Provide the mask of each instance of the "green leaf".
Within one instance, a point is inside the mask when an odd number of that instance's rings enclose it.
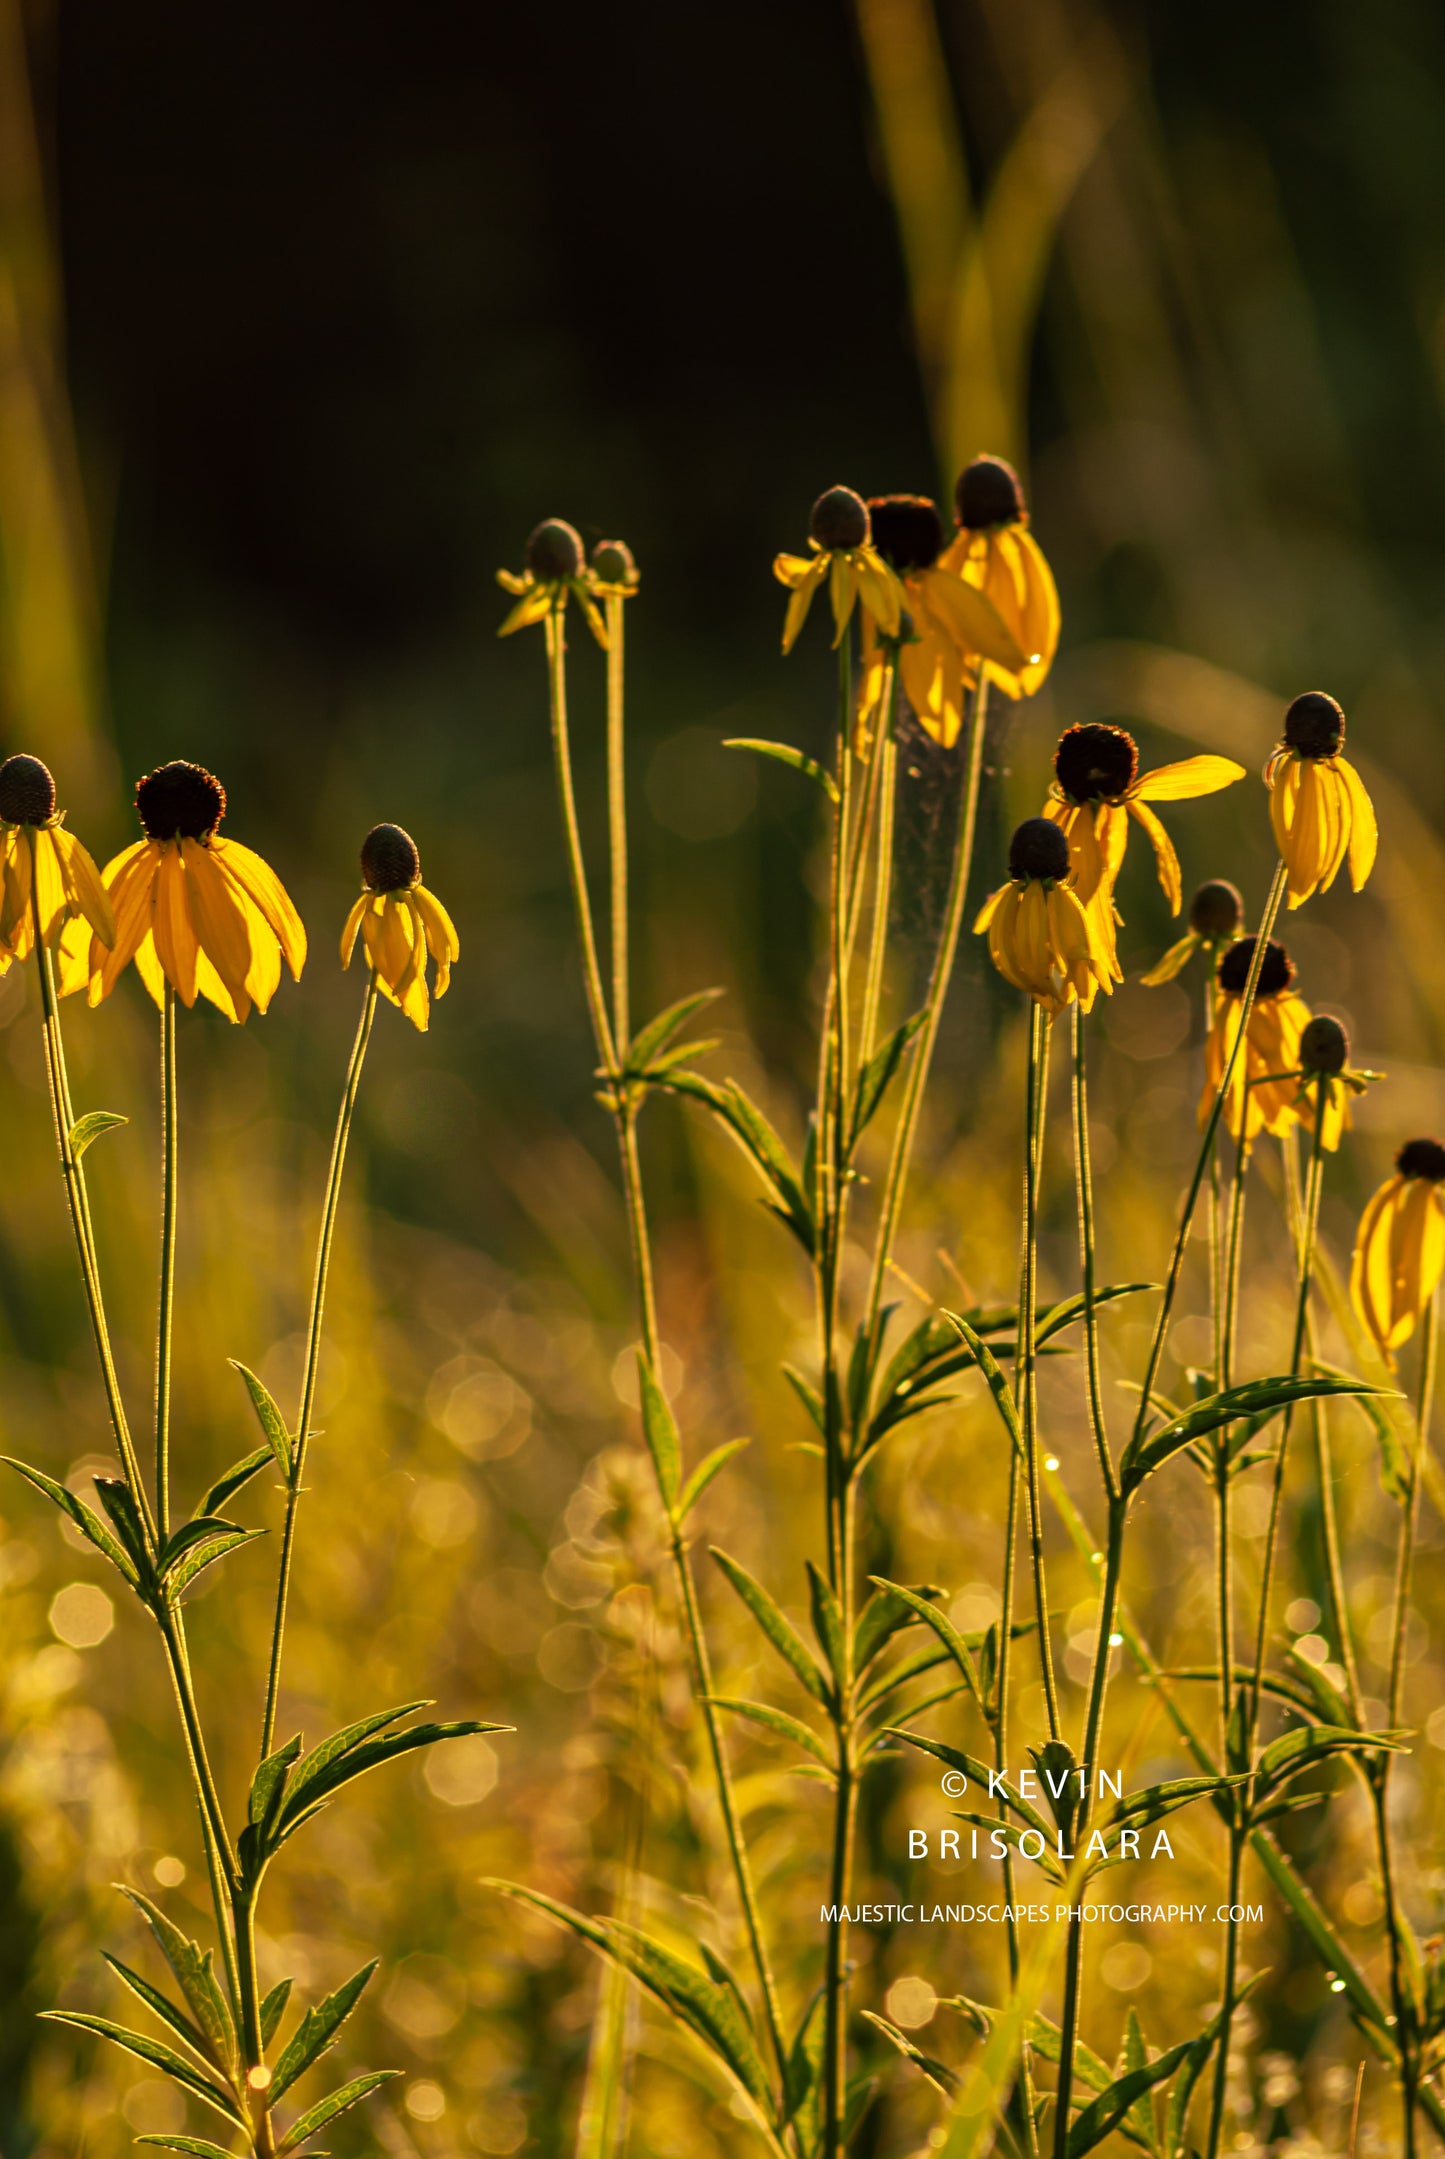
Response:
[[[805,1561],[809,1582],[811,1616],[815,1636],[822,1650],[832,1677],[837,1699],[841,1700],[844,1692],[847,1663],[847,1641],[841,1609],[836,1593],[812,1561]]]
[[[1126,2016],[1125,2037],[1119,2068],[1121,2073],[1132,2073],[1149,2068],[1150,2056],[1137,2010],[1131,2003]],[[1120,2127],[1125,2134],[1136,2138],[1147,2149],[1152,2149],[1156,2138],[1156,2126],[1150,2093],[1146,2091],[1141,2095]]]
[[[378,1967],[380,1959],[373,1959],[319,2005],[308,2010],[276,2063],[267,2096],[270,2101],[278,2100],[333,2043],[340,2028]]]
[[[717,1547],[710,1547],[712,1556],[775,1648],[811,1695],[826,1707],[832,1705],[829,1684],[813,1654],[761,1584],[737,1562]]]
[[[72,1159],[78,1163],[92,1143],[106,1131],[129,1124],[128,1118],[117,1113],[94,1111],[85,1114],[73,1124],[68,1135],[69,1148]]]
[[[290,1770],[301,1754],[303,1738],[298,1734],[265,1758],[254,1773],[248,1797],[248,1820],[254,1825],[266,1824],[274,1814]]]
[[[1284,1784],[1322,1760],[1343,1754],[1371,1755],[1379,1751],[1406,1751],[1402,1735],[1384,1732],[1360,1733],[1348,1728],[1315,1725],[1298,1728],[1275,1739],[1261,1753],[1257,1767],[1257,1784],[1262,1795],[1272,1787]]]
[[[92,1481],[101,1504],[115,1528],[118,1537],[140,1579],[144,1581],[151,1570],[149,1537],[131,1489],[125,1481],[95,1476]]]
[[[267,1993],[260,2006],[260,2027],[263,2044],[269,2046],[281,2021],[293,1984],[289,1977],[281,1981]]]
[[[1242,1775],[1179,1778],[1160,1783],[1127,1795],[1113,1807],[1104,1825],[1105,1830],[1131,1826],[1146,1827],[1200,1798],[1238,1786],[1248,1780]]]
[[[233,1524],[225,1533],[193,1549],[168,1576],[165,1587],[172,1604],[179,1602],[185,1591],[198,1576],[213,1564],[248,1543],[266,1535],[266,1531],[260,1528],[247,1530]]]
[[[751,1443],[747,1438],[738,1438],[721,1444],[710,1452],[696,1468],[678,1497],[674,1518],[680,1527],[722,1469],[741,1451]]]
[[[859,1073],[855,1089],[852,1121],[848,1142],[849,1154],[855,1148],[881,1104],[902,1063],[904,1056],[928,1017],[924,1011],[913,1015],[892,1032]]]
[[[1024,1453],[1023,1435],[1012,1390],[987,1344],[962,1315],[950,1311],[943,1314],[966,1344],[985,1379],[1005,1427],[1021,1457]]]
[[[130,1990],[163,2022],[204,2060],[214,2065],[214,2056],[204,2035],[185,2013],[149,1982],[109,1952],[102,1951],[102,1956]]]
[[[1088,1301],[1083,1294],[1077,1294],[1056,1305],[1037,1317],[1035,1333],[1036,1348],[1041,1348],[1055,1335],[1084,1317]],[[1122,1298],[1156,1289],[1161,1285],[1145,1282],[1129,1282],[1096,1289],[1093,1296],[1093,1308],[1097,1311]]]
[[[966,1775],[982,1794],[989,1795],[990,1767],[980,1760],[941,1742],[908,1730],[894,1729],[889,1736],[914,1747]],[[1052,1827],[1007,1780],[1003,1779],[995,1786],[994,1797],[1001,1797],[1026,1826],[1039,1832],[1049,1847],[1054,1843]]]
[[[933,1631],[950,1655],[980,1710],[985,1708],[984,1697],[974,1660],[962,1635],[944,1612],[912,1590],[879,1577],[869,1577],[880,1591],[900,1602]]]
[[[618,1921],[592,1919],[536,1891],[494,1879],[488,1885],[536,1909],[627,1969],[722,2062],[744,2092],[771,2119],[768,2081],[750,2024],[731,1985],[719,1984],[635,1928]]]
[[[433,1706],[429,1700],[422,1699],[409,1702],[385,1711],[374,1713],[339,1730],[320,1743],[306,1755],[299,1776],[301,1783],[325,1771],[335,1761],[341,1758],[378,1732],[422,1708]]]
[[[673,1513],[681,1477],[682,1453],[680,1435],[671,1410],[653,1372],[645,1350],[639,1347],[636,1352],[642,1420],[645,1438],[652,1457],[661,1496],[669,1514]]]
[[[447,1739],[496,1733],[512,1729],[496,1723],[473,1720],[460,1720],[419,1725],[401,1733],[392,1733],[355,1748],[301,1785],[308,1765],[304,1760],[292,1779],[278,1819],[278,1841],[284,1841],[337,1790],[373,1768]]]
[[[144,1917],[177,1982],[194,2019],[204,2035],[215,2065],[230,2074],[237,2066],[238,2058],[232,2016],[212,1970],[212,1955],[188,1937],[155,1905],[138,1891],[126,1888],[123,1892]]]
[[[105,2019],[77,2012],[53,2010],[39,2013],[44,2020],[58,2022],[103,2037],[167,2075],[239,2127],[245,2128],[244,2119],[230,2095],[165,2045]]]
[[[299,2118],[276,2146],[277,2159],[297,2149],[321,2129],[349,2110],[385,2082],[402,2074],[399,2070],[383,2070],[360,2075],[319,2102]]]
[[[836,782],[823,766],[791,745],[750,738],[732,738],[724,741],[723,746],[747,751],[779,762],[802,773],[819,785],[835,806],[840,798]]]
[[[955,2072],[919,2048],[900,2030],[872,2011],[863,2010],[862,2014],[865,2021],[872,2025],[904,2059],[920,2070],[946,2096],[950,2096],[960,2088],[961,2080]]]
[[[898,1632],[912,1624],[914,1616],[906,1602],[887,1593],[880,1585],[862,1607],[854,1627],[853,1658],[854,1672],[861,1678],[869,1666]],[[873,1577],[873,1582],[881,1584],[881,1578]]]
[[[826,1415],[821,1393],[791,1364],[783,1364],[781,1369],[819,1432],[826,1434]]]
[[[1169,2078],[1198,2044],[1198,2040],[1186,2040],[1165,2051],[1154,2062],[1129,2071],[1113,2083],[1076,2117],[1070,2128],[1067,2146],[1068,2159],[1081,2159],[1123,2123],[1143,2097]]]
[[[717,1707],[733,1712],[767,1729],[776,1736],[791,1742],[810,1754],[830,1773],[836,1773],[836,1765],[822,1740],[802,1721],[772,1706],[736,1698],[715,1696],[709,1697]]]
[[[274,1459],[271,1448],[267,1445],[254,1451],[235,1464],[209,1488],[196,1510],[197,1518],[213,1516],[262,1469]]]
[[[1281,1375],[1242,1384],[1207,1397],[1144,1437],[1131,1439],[1120,1461],[1120,1477],[1125,1494],[1135,1492],[1146,1477],[1189,1443],[1239,1418],[1252,1418],[1297,1402],[1330,1397],[1380,1394],[1385,1391],[1358,1380],[1323,1375],[1294,1377]]]
[[[684,997],[668,1007],[640,1029],[627,1049],[625,1070],[631,1076],[641,1076],[657,1055],[696,1012],[725,994],[721,988],[712,988]]]
[[[1380,1479],[1386,1495],[1397,1505],[1408,1505],[1412,1486],[1411,1458],[1406,1438],[1390,1415],[1378,1400],[1367,1396],[1357,1396],[1354,1403],[1371,1425],[1380,1448]],[[1316,1371],[1341,1378],[1350,1376],[1315,1358],[1312,1365]]]
[[[54,1502],[90,1542],[108,1558],[132,1588],[139,1588],[138,1572],[120,1544],[92,1510],[65,1487],[46,1475],[15,1458],[0,1456],[0,1461],[11,1467]]]
[[[231,2154],[215,2144],[200,2138],[173,2134],[151,2133],[137,2136],[134,2140],[139,2145],[149,2146],[186,2154],[198,2155],[198,2159],[231,2159]]]
[[[264,1436],[285,1482],[289,1488],[294,1476],[294,1447],[283,1417],[271,1394],[256,1374],[238,1360],[231,1358],[230,1362],[243,1381]]]
[[[811,1258],[816,1238],[810,1204],[780,1138],[765,1115],[734,1080],[720,1084],[692,1071],[669,1071],[659,1083],[672,1092],[688,1095],[705,1103],[743,1149],[768,1184],[773,1197],[765,1203],[791,1229]]]

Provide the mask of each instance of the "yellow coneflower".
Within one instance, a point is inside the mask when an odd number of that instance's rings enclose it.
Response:
[[[961,731],[964,680],[982,657],[1016,671],[1023,665],[1023,653],[984,592],[938,566],[944,539],[942,521],[934,502],[922,496],[895,495],[868,500],[872,537],[879,554],[900,579],[907,618],[898,657],[902,687],[912,711],[925,731],[945,748],[953,748]],[[880,636],[869,619],[864,624],[865,670],[861,711],[870,715],[881,702],[887,657]]]
[[[1223,947],[1239,936],[1243,927],[1243,900],[1238,888],[1226,879],[1205,880],[1195,891],[1188,912],[1188,930],[1140,980],[1143,986],[1159,986],[1174,979],[1198,950],[1211,964]]]
[[[62,939],[62,993],[88,986],[92,1005],[107,996],[131,960],[158,1006],[164,1004],[166,981],[189,1008],[200,993],[234,1021],[244,1023],[253,1006],[264,1013],[280,981],[282,959],[298,980],[306,955],[305,930],[281,881],[258,853],[218,833],[227,798],[220,780],[195,763],[179,760],[158,768],[137,783],[135,803],[146,837],[112,859],[103,875],[116,920],[111,949],[73,929]]]
[[[55,783],[46,765],[32,756],[16,753],[0,764],[0,973],[33,950],[38,927],[41,944],[53,950],[70,922],[79,923],[107,947],[115,940],[114,914],[98,868],[84,846],[65,827],[57,811]]]
[[[534,528],[526,544],[523,573],[497,570],[497,582],[517,599],[496,633],[504,637],[553,613],[563,614],[569,597],[576,597],[596,641],[605,648],[608,641],[604,621],[595,603],[593,578],[586,566],[583,544],[575,528],[563,519],[547,519]]]
[[[1076,886],[1086,906],[1103,890],[1112,893],[1124,856],[1131,818],[1147,833],[1154,851],[1159,880],[1174,914],[1180,910],[1182,881],[1177,855],[1162,822],[1147,805],[1151,801],[1188,799],[1208,795],[1245,776],[1242,765],[1217,755],[1199,755],[1139,774],[1137,744],[1125,729],[1102,722],[1071,726],[1061,736],[1054,755],[1055,778],[1045,812],[1068,836]]]
[[[1100,947],[1093,926],[1069,881],[1068,847],[1058,827],[1044,818],[1028,818],[1016,829],[1009,846],[1009,881],[988,898],[974,925],[976,935],[988,931],[990,955],[1005,980],[1026,991],[1054,1017],[1076,998],[1085,1012],[1091,1008],[1098,990],[1113,991],[1107,955]]]
[[[1349,1033],[1339,1019],[1323,1013],[1310,1019],[1300,1036],[1297,1105],[1300,1123],[1313,1134],[1319,1100],[1323,1099],[1323,1116],[1320,1123],[1320,1144],[1325,1151],[1336,1151],[1342,1133],[1352,1127],[1351,1097],[1363,1094],[1369,1085],[1385,1076],[1379,1072],[1351,1067]]]
[[[1046,678],[1056,653],[1062,620],[1057,591],[1047,560],[1029,528],[1029,515],[1018,475],[1004,459],[979,455],[964,468],[955,486],[958,532],[942,558],[941,566],[985,594],[1018,647],[1023,663],[1010,667],[985,656],[985,674],[1012,699],[1034,694]]]
[[[1350,1292],[1357,1314],[1392,1366],[1395,1352],[1410,1337],[1434,1294],[1445,1266],[1445,1145],[1435,1138],[1416,1138],[1404,1144],[1396,1158],[1396,1173],[1375,1192],[1362,1213],[1354,1248]]]
[[[450,968],[459,956],[459,941],[452,920],[437,898],[422,885],[420,855],[411,837],[398,825],[382,823],[373,828],[361,846],[363,890],[347,916],[340,945],[343,968],[349,966],[359,931],[378,988],[422,1031],[427,1031],[430,1009],[426,971],[428,954],[435,963],[435,997],[443,997],[449,985]]]
[[[1377,851],[1378,831],[1373,805],[1357,772],[1341,752],[1345,736],[1345,715],[1335,698],[1314,690],[1295,698],[1285,715],[1284,738],[1264,767],[1275,839],[1288,871],[1288,905],[1295,910],[1315,892],[1328,889],[1348,855],[1352,889],[1359,892],[1371,872]]]
[[[786,613],[782,644],[784,655],[790,651],[805,621],[815,594],[826,579],[835,626],[834,646],[840,643],[857,604],[891,638],[899,635],[903,604],[901,584],[873,544],[868,506],[854,490],[840,485],[826,490],[814,503],[810,518],[810,558],[781,552],[774,560],[774,575],[792,592]]]
[[[1272,939],[1266,947],[1242,1054],[1236,1059],[1223,1112],[1230,1135],[1250,1143],[1262,1130],[1278,1137],[1302,1119],[1299,1090],[1300,1043],[1312,1016],[1303,999],[1294,993],[1295,966],[1283,945]],[[1205,1046],[1205,1080],[1199,1106],[1200,1129],[1205,1127],[1235,1044],[1256,941],[1253,936],[1239,939],[1226,950],[1217,969],[1218,993],[1213,1024]]]

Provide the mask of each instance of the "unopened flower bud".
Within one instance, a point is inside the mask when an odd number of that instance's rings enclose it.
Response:
[[[554,583],[573,578],[580,574],[584,559],[583,545],[580,536],[572,525],[561,519],[548,519],[539,524],[527,539],[525,554],[526,567],[540,583]]]
[[[1016,471],[1006,460],[992,456],[979,456],[972,460],[959,475],[955,490],[955,503],[959,525],[971,531],[1020,522],[1027,514],[1023,492]]]
[[[1324,758],[1336,756],[1343,746],[1346,731],[1345,716],[1339,703],[1325,692],[1311,691],[1296,697],[1287,710],[1284,725],[1284,739],[1288,747],[1307,758]]]
[[[900,494],[870,498],[867,507],[870,517],[873,543],[886,562],[900,575],[933,566],[943,549],[944,537],[942,520],[935,504],[928,497]]]
[[[1343,1071],[1349,1059],[1350,1045],[1347,1031],[1338,1019],[1328,1015],[1318,1015],[1310,1020],[1300,1038],[1299,1052],[1301,1066],[1306,1073],[1333,1076]]]
[[[362,843],[360,857],[363,880],[368,891],[383,894],[410,889],[420,882],[421,870],[419,852],[409,834],[396,824],[383,823],[373,827]]]
[[[1257,939],[1251,936],[1238,940],[1229,947],[1220,961],[1217,973],[1218,984],[1227,994],[1242,996],[1247,986]],[[1292,986],[1296,973],[1294,963],[1283,944],[1271,939],[1266,948],[1257,986],[1257,996],[1280,995]]]
[[[1105,723],[1088,723],[1068,728],[1060,738],[1054,757],[1054,769],[1060,788],[1073,803],[1086,804],[1102,799],[1118,800],[1134,782],[1138,771],[1138,752],[1133,737],[1124,729]]]
[[[1410,1140],[1400,1149],[1396,1159],[1396,1170],[1403,1177],[1420,1179],[1433,1183],[1445,1183],[1445,1144],[1434,1138],[1423,1137]]]
[[[593,550],[591,566],[596,577],[604,584],[612,586],[627,586],[636,579],[636,567],[632,553],[627,544],[619,540],[602,540]]]
[[[1193,895],[1188,914],[1189,928],[1199,936],[1214,942],[1237,937],[1243,921],[1243,898],[1237,887],[1227,880],[1213,879],[1202,883]]]
[[[870,536],[869,510],[863,498],[853,490],[844,486],[835,486],[822,494],[814,503],[810,518],[810,537],[826,552],[854,550],[867,546]]]
[[[1016,829],[1011,839],[1008,852],[1009,877],[1018,883],[1032,879],[1060,881],[1067,876],[1069,868],[1069,850],[1067,838],[1061,828],[1051,820],[1043,817],[1032,817],[1022,822]]]
[[[42,825],[55,815],[56,793],[53,776],[41,760],[27,754],[14,754],[0,764],[0,820],[13,824]]]

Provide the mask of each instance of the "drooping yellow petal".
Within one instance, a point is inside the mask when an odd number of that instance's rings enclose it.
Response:
[[[259,911],[279,945],[293,979],[299,981],[307,951],[306,932],[292,900],[280,878],[262,856],[238,842],[216,834],[210,842],[211,851],[224,870]]]
[[[1182,901],[1182,878],[1178,857],[1166,828],[1144,801],[1133,799],[1127,803],[1127,811],[1145,830],[1153,847],[1159,880],[1173,914],[1179,914]]]
[[[110,994],[126,965],[134,959],[142,942],[150,938],[152,891],[161,858],[161,844],[148,840],[137,843],[110,861],[103,875],[114,913],[115,937],[109,951],[93,941],[90,951],[90,1002],[94,1005]]]
[[[498,627],[497,636],[504,637],[545,617],[554,605],[554,597],[550,587],[538,584],[534,586],[520,597]]]
[[[1061,628],[1061,611],[1054,578],[1044,553],[1028,528],[1020,524],[1006,531],[1016,551],[1023,591],[1019,641],[1025,654],[1025,665],[1019,678],[1024,695],[1032,695],[1043,685],[1056,654]]]
[[[1394,1361],[1389,1345],[1392,1326],[1392,1294],[1391,1227],[1406,1181],[1397,1174],[1380,1186],[1368,1201],[1359,1221],[1352,1258],[1350,1293],[1355,1312],[1392,1366]]]
[[[363,916],[372,903],[373,895],[364,891],[354,903],[347,916],[340,939],[340,956],[343,969],[349,968],[357,936],[360,930]]]
[[[160,860],[153,890],[151,927],[159,963],[178,996],[188,1008],[193,1007],[197,993],[197,961],[199,949],[189,905],[188,883],[179,842],[166,842],[161,845]]]
[[[779,565],[796,563],[800,558],[780,556],[774,564],[775,575],[779,575],[783,582],[791,584],[793,589],[786,613],[781,646],[785,656],[790,652],[805,622],[814,596],[827,573],[828,558],[821,554],[804,564],[796,580],[782,575]]]
[[[1351,883],[1353,891],[1361,890],[1373,868],[1378,846],[1378,827],[1372,801],[1357,771],[1342,755],[1335,760],[1336,768],[1348,795],[1350,828],[1348,850]]]
[[[1157,768],[1142,775],[1129,791],[1133,800],[1154,801],[1196,798],[1219,790],[1245,777],[1245,768],[1233,760],[1215,755],[1199,755]]]
[[[413,887],[413,898],[426,930],[428,945],[435,960],[453,962],[458,959],[460,951],[459,939],[452,919],[442,903],[423,884]]]
[[[241,898],[203,842],[185,838],[178,847],[187,877],[187,898],[197,942],[233,1001],[244,992],[251,966],[253,938]],[[267,935],[264,921],[256,922],[263,937]]]
[[[901,624],[903,594],[898,578],[874,548],[867,547],[850,554],[864,608],[878,623],[881,630],[890,637],[897,637]]]
[[[113,908],[98,869],[88,851],[76,837],[57,824],[51,828],[51,839],[58,855],[72,913],[80,915],[104,945],[109,946],[114,943],[115,927]]]
[[[918,607],[937,628],[951,639],[961,654],[981,656],[1016,674],[1023,668],[1026,656],[989,597],[975,586],[935,565],[906,580],[911,602],[916,585]]]
[[[1196,931],[1189,931],[1186,935],[1167,950],[1153,968],[1139,978],[1142,986],[1160,986],[1172,980],[1179,974],[1202,943]]]
[[[858,596],[858,578],[853,556],[843,551],[836,551],[829,558],[829,596],[835,627],[833,642],[835,648],[840,644],[852,615]]]
[[[13,949],[20,957],[29,950],[30,937],[21,933],[28,930],[32,895],[31,840],[25,828],[13,828],[7,831],[3,891],[0,895],[0,944]]]

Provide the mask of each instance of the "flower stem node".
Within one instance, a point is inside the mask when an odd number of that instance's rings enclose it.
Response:
[[[1023,821],[1016,829],[1011,839],[1008,852],[1009,876],[1020,883],[1031,878],[1059,881],[1067,877],[1069,869],[1069,850],[1066,837],[1058,826],[1045,817],[1033,817]]]
[[[1243,897],[1238,888],[1228,880],[1212,879],[1200,884],[1192,897],[1188,913],[1189,928],[1200,938],[1214,943],[1238,938],[1244,919]]]
[[[524,557],[526,569],[540,582],[557,582],[578,577],[583,572],[584,550],[580,536],[571,524],[561,519],[547,519],[537,525],[527,539]]]
[[[42,826],[56,814],[57,797],[53,777],[45,764],[35,757],[22,753],[9,756],[0,767],[0,821],[17,825]]]
[[[1027,521],[1027,509],[1022,487],[1015,469],[1004,459],[990,455],[980,455],[971,460],[959,475],[954,491],[958,524],[969,531],[980,531]]]
[[[1350,1046],[1348,1032],[1339,1020],[1329,1015],[1317,1015],[1308,1022],[1300,1037],[1299,1052],[1301,1069],[1307,1077],[1335,1076],[1343,1072],[1349,1060]]]
[[[856,550],[869,546],[871,533],[868,505],[860,495],[846,486],[835,486],[825,491],[814,503],[810,517],[809,536],[824,552]]]
[[[368,892],[388,894],[409,889],[420,882],[421,868],[419,852],[409,834],[396,824],[382,823],[372,828],[362,843],[360,858],[363,880]]]

